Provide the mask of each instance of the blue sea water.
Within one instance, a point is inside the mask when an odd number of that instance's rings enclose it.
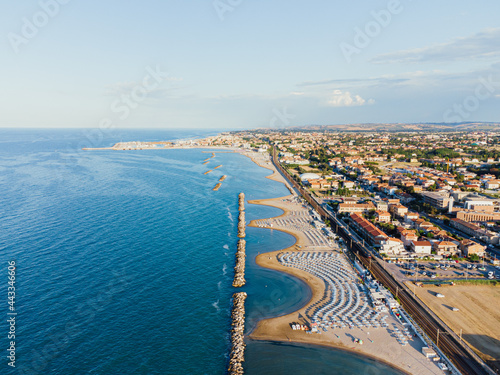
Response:
[[[213,135],[214,131],[114,131],[108,134],[82,130],[10,130],[0,130],[0,248],[1,272],[0,295],[7,296],[7,261],[16,260],[16,369],[9,368],[4,355],[0,366],[0,373],[25,374],[220,374],[225,372],[230,346],[230,297],[235,290],[231,286],[236,245],[237,193],[244,191],[248,199],[270,198],[288,194],[283,185],[265,178],[270,173],[244,156],[232,153],[219,153],[206,165],[201,164],[210,154],[202,150],[82,151],[81,147],[108,146],[120,140],[172,140]],[[300,280],[255,265],[256,254],[290,246],[295,240],[285,233],[254,228],[247,228],[247,302],[247,333],[260,319],[292,312],[310,299],[310,291]],[[248,342],[245,368],[249,374],[299,374],[308,372],[335,374],[396,374],[393,370],[359,356],[318,347]],[[247,205],[247,220],[279,215],[282,211],[270,207]],[[2,352],[9,347],[6,318],[0,324]],[[223,173],[228,176],[217,193],[211,190]],[[6,316],[8,304],[3,296],[0,313]],[[202,173],[220,164],[224,166],[207,175]]]

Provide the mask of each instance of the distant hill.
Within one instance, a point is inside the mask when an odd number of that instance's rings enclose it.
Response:
[[[495,131],[500,131],[500,123],[482,122],[464,122],[460,123],[361,123],[353,124],[331,125],[312,125],[289,127],[281,130],[306,131],[324,131],[328,130],[332,131],[347,132],[351,131],[354,132],[393,132],[430,131],[434,132],[439,131]]]

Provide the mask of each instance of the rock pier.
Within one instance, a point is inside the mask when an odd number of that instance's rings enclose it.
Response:
[[[245,346],[244,337],[245,315],[245,309],[244,305],[247,294],[244,292],[240,292],[233,295],[233,306],[231,314],[232,320],[231,340],[232,346],[229,363],[228,373],[231,375],[236,374],[244,374],[242,363],[244,360],[244,354]]]
[[[245,214],[244,201],[245,197],[244,193],[240,193],[239,196],[239,208],[238,229],[238,237],[243,238],[245,237],[245,229],[246,225],[245,220]]]
[[[245,273],[245,261],[246,255],[245,253],[246,241],[241,238],[238,242],[237,248],[236,259],[236,263],[234,269],[235,275],[234,273],[233,287],[241,287],[245,285],[246,281],[244,277]]]

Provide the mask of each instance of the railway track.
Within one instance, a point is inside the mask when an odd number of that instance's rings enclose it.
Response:
[[[447,333],[447,329],[419,304],[412,295],[389,274],[383,268],[377,261],[373,262],[369,253],[346,229],[337,222],[337,219],[332,216],[312,198],[309,192],[299,185],[280,164],[277,159],[275,149],[273,148],[272,160],[277,169],[282,173],[302,196],[318,213],[322,218],[330,221],[332,228],[339,236],[343,238],[346,244],[350,244],[350,250],[373,275],[379,281],[395,295],[397,295],[404,309],[412,318],[437,345],[442,352],[448,357],[462,374],[471,375],[486,375],[490,374],[455,338]]]

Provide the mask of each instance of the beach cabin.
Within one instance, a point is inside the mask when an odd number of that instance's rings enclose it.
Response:
[[[437,357],[437,353],[432,349],[428,347],[423,347],[422,350],[423,355],[428,359],[433,359],[431,358]]]

